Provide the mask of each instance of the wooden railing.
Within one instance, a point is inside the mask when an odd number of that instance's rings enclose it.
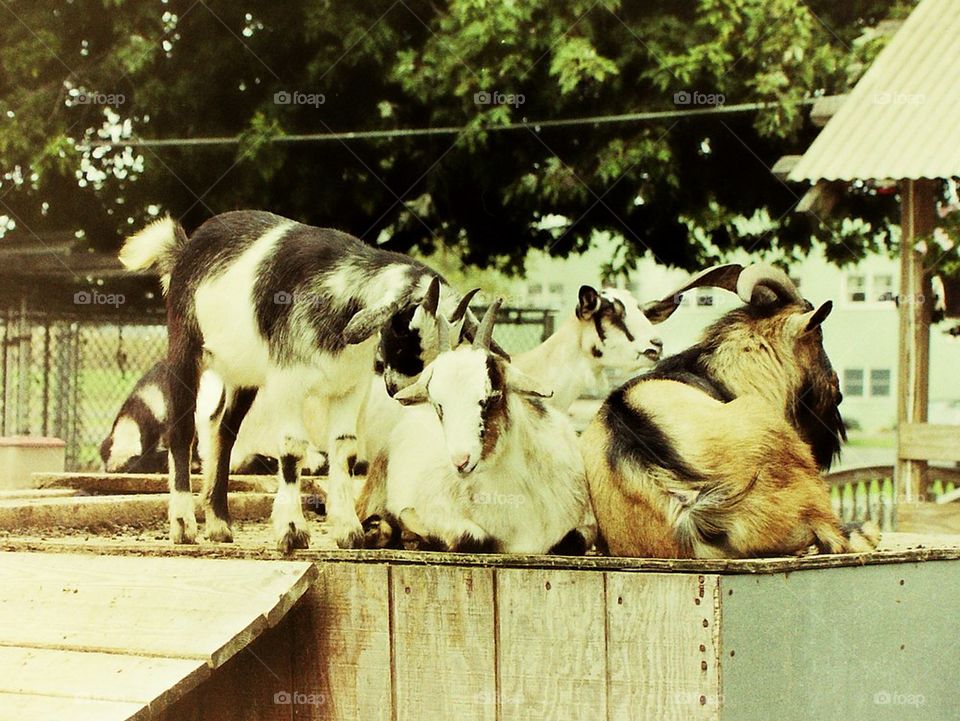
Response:
[[[830,486],[831,500],[834,512],[845,522],[873,520],[885,531],[896,531],[897,511],[896,497],[893,479],[894,466],[872,466],[835,472],[827,475],[825,479]],[[960,469],[944,468],[931,468],[928,473],[933,480],[929,487],[927,500],[935,502],[952,498],[960,485]]]

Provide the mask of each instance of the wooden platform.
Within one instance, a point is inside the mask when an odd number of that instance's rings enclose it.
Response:
[[[3,721],[90,720],[102,721],[157,718],[166,707],[192,690],[269,628],[277,624],[308,589],[317,572],[314,566],[305,562],[263,564],[252,561],[197,560],[70,554],[0,552],[0,717]]]

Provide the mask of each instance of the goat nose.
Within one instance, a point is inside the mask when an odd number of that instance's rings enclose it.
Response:
[[[469,466],[471,458],[469,453],[460,453],[458,454],[454,454],[451,458],[453,464],[457,469],[458,471],[462,472]]]

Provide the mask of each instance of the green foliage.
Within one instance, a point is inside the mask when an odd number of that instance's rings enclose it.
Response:
[[[792,254],[808,249],[814,236],[824,239],[839,263],[889,242],[895,199],[858,189],[840,210],[869,224],[850,228],[834,217],[814,224],[790,211],[804,188],[784,186],[768,170],[782,154],[802,152],[813,137],[801,100],[845,90],[884,42],[864,30],[909,8],[909,0],[659,0],[641,3],[540,0],[411,0],[396,4],[311,0],[300,3],[83,0],[7,0],[0,13],[0,168],[11,177],[0,177],[0,214],[16,218],[19,232],[74,229],[107,251],[156,204],[194,226],[213,213],[244,206],[264,208],[315,224],[337,226],[396,250],[451,248],[466,263],[515,269],[531,246],[562,255],[585,247],[597,231],[624,239],[618,262],[629,264],[648,251],[664,262],[689,268],[713,261],[735,246]],[[687,110],[683,93],[721,97],[724,104],[770,101],[777,107],[755,113],[557,128],[545,126],[495,133],[504,124],[655,110]],[[272,142],[283,134],[465,125],[461,134],[291,144]],[[236,145],[143,148],[124,154],[124,137],[154,138],[240,136]],[[277,103],[274,96],[280,92],[323,95],[324,103]],[[112,105],[75,102],[80,92],[124,98]],[[103,136],[115,139],[109,149],[94,149],[89,142]],[[549,217],[567,219],[560,227],[542,222]]]

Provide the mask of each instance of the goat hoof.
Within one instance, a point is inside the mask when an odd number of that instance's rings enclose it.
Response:
[[[278,541],[278,549],[286,555],[290,554],[295,550],[309,548],[310,534],[308,530],[300,528],[291,522],[288,529]]]
[[[395,531],[393,527],[389,522],[378,515],[373,515],[366,519],[362,525],[364,532],[362,547],[366,549],[380,549],[385,548],[393,544],[395,535]]]
[[[356,518],[349,521],[344,520],[339,522],[335,521],[331,522],[328,516],[328,533],[334,540],[340,549],[356,549],[364,547],[364,541],[365,537],[364,528]]]
[[[195,518],[188,518],[178,517],[171,520],[170,533],[170,539],[175,545],[194,544],[197,542],[197,526]]]
[[[205,535],[207,539],[213,542],[224,543],[233,543],[233,534],[229,522],[220,518],[215,518],[206,522]]]

